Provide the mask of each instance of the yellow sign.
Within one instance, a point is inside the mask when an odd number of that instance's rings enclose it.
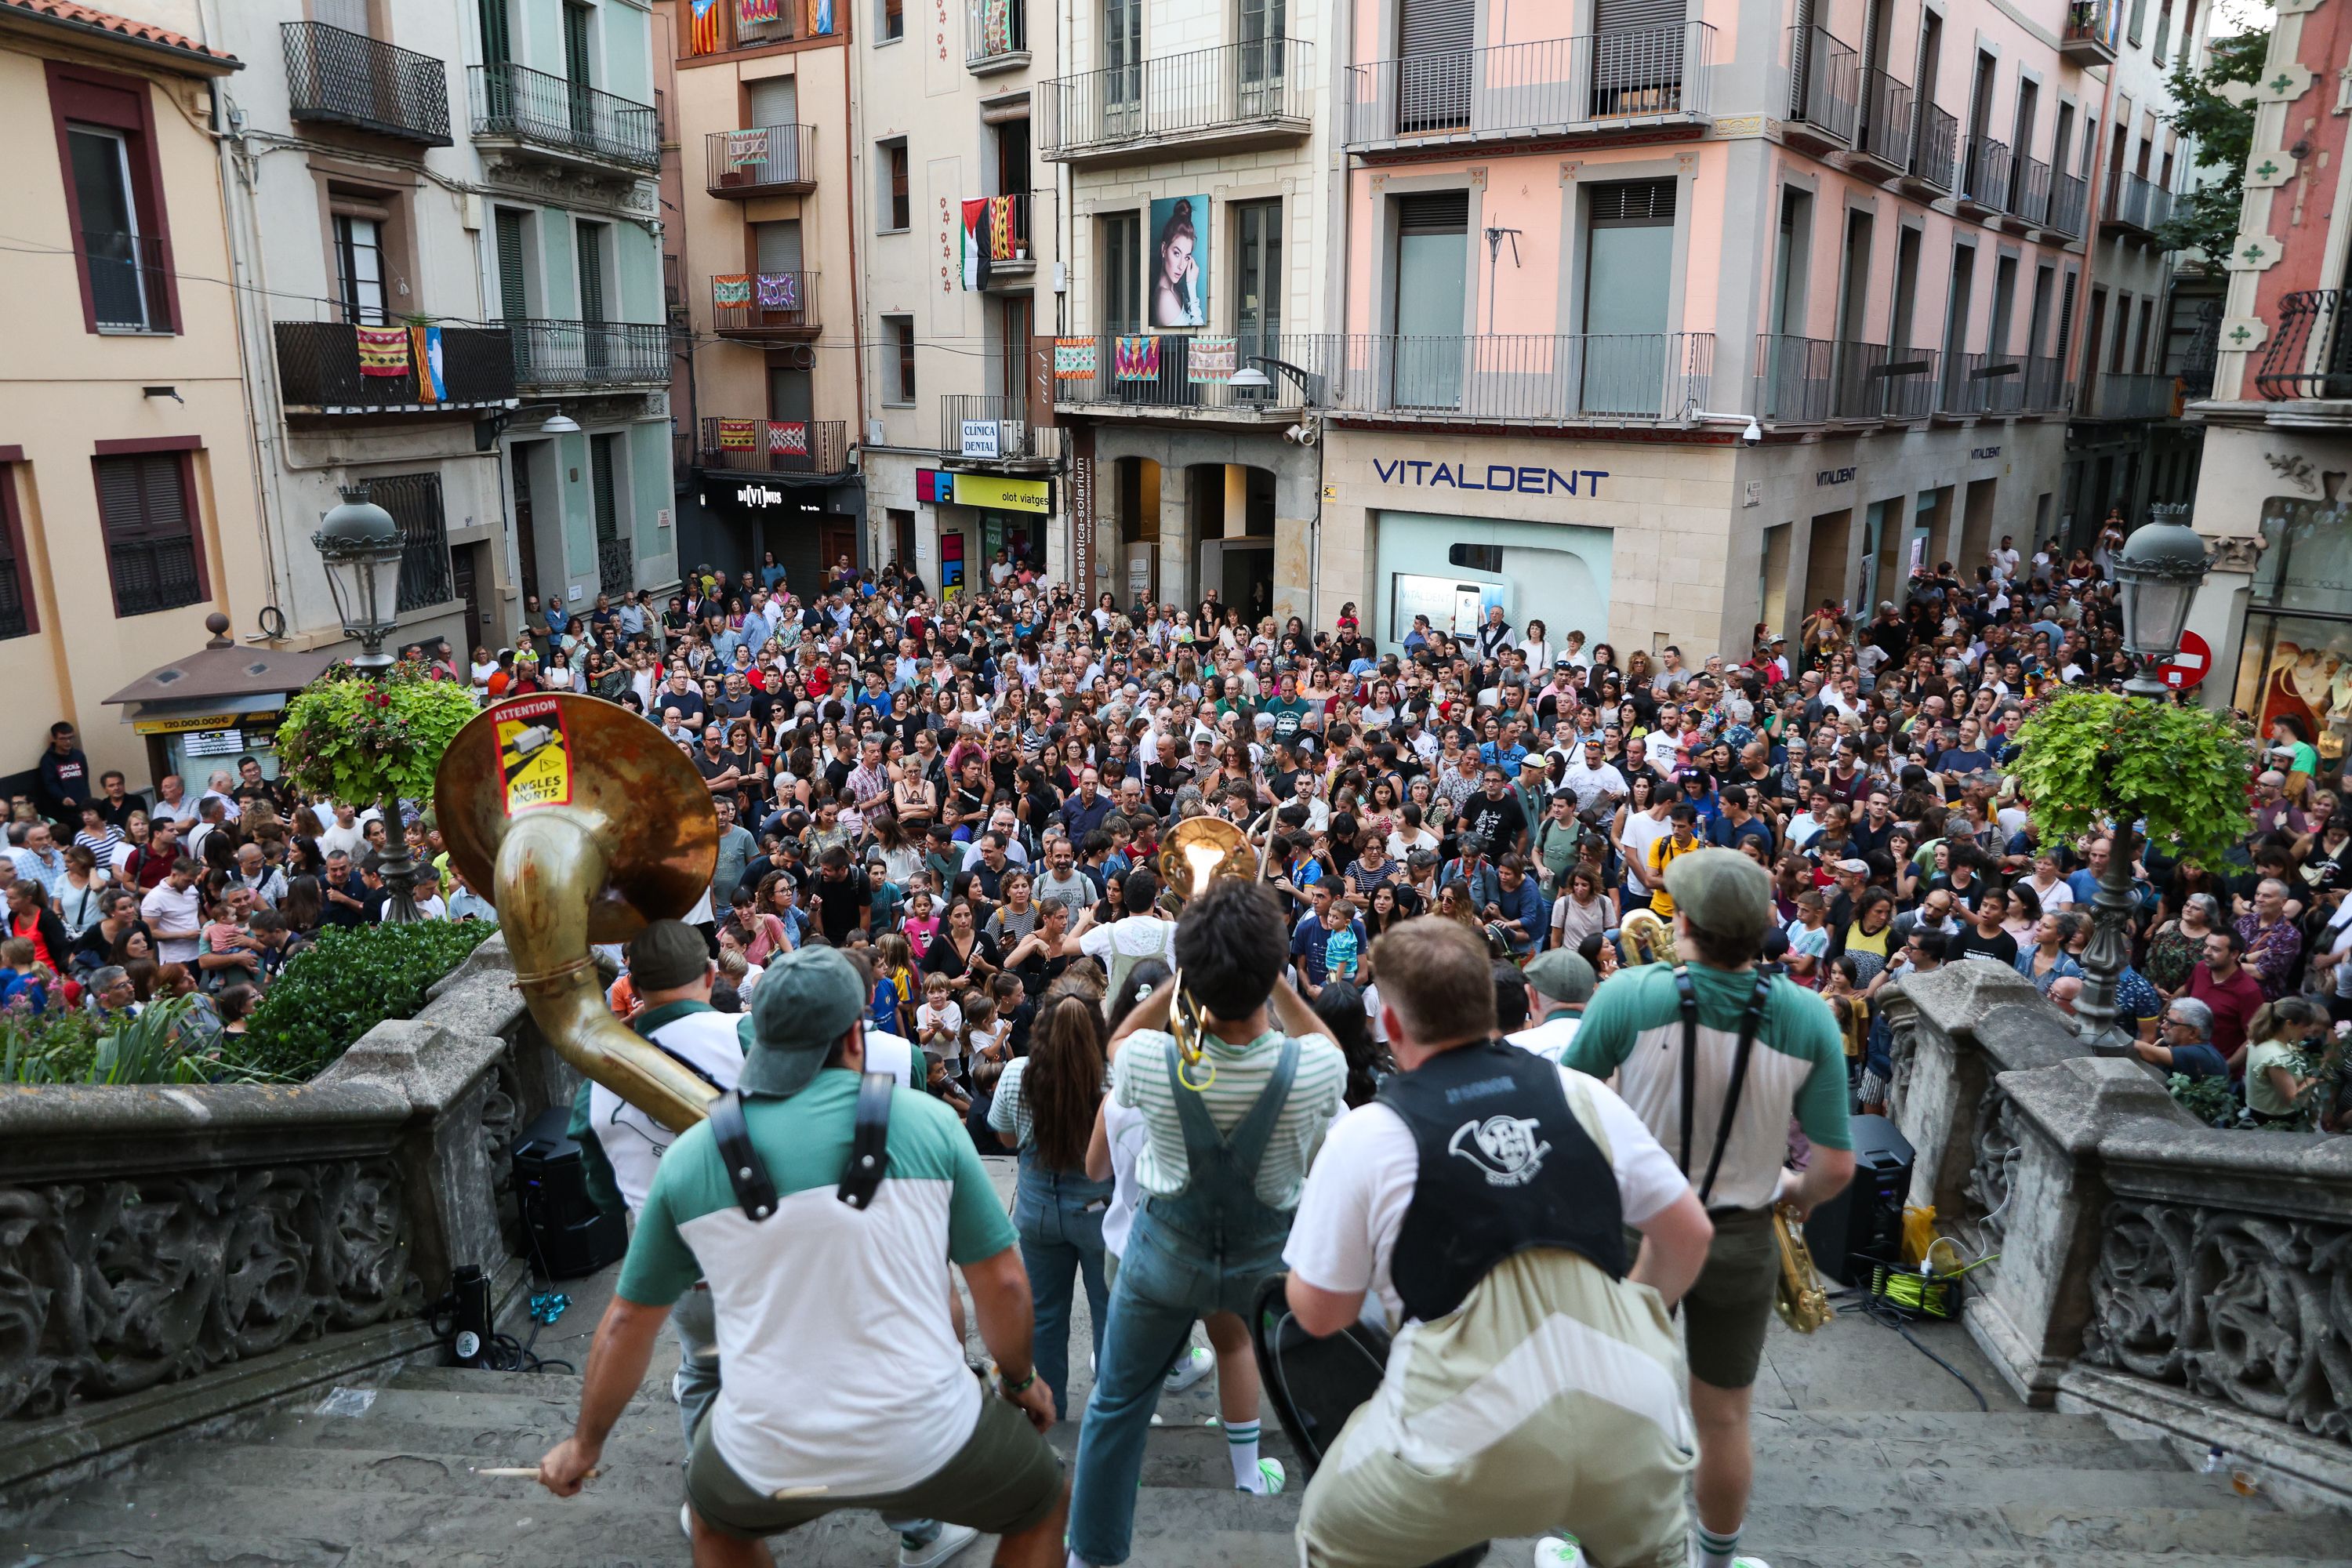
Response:
[[[226,730],[261,721],[266,716],[254,714],[215,713],[187,716],[163,716],[140,718],[133,721],[134,732],[140,734],[166,734]]]
[[[1050,488],[1045,480],[1013,479],[957,471],[954,477],[953,492],[956,505],[1043,513],[1048,512]]]
[[[506,811],[509,816],[535,807],[570,804],[572,794],[568,743],[561,709],[552,698],[541,697],[505,703],[498,710],[496,731]]]

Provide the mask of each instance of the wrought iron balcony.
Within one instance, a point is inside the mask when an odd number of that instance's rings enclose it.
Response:
[[[1905,184],[1921,188],[1921,194],[1951,192],[1954,184],[1958,145],[1957,121],[1954,117],[1931,103],[1921,104],[1918,122],[1904,179]]]
[[[2111,62],[2117,58],[2122,17],[2113,0],[2068,0],[2059,44],[2062,56],[2082,66]]]
[[[1328,385],[1328,362],[1334,340],[1320,334],[1243,333],[1234,335],[1187,334],[1099,335],[1092,341],[1092,363],[1066,365],[1057,352],[1055,403],[1191,411],[1203,414],[1255,416],[1263,413],[1293,412],[1321,404]],[[1255,369],[1270,378],[1265,388],[1234,387],[1229,379],[1243,369]]]
[[[296,121],[337,123],[425,146],[452,145],[446,69],[441,59],[320,22],[291,21],[281,24],[281,38],[288,79],[290,117]]]
[[[408,367],[393,374],[370,374],[361,366],[354,325],[341,321],[283,321],[273,323],[280,399],[285,412],[345,416],[395,412],[419,413],[508,405],[517,395],[517,359],[512,335],[505,326],[446,325],[434,328],[425,345],[427,357],[437,344],[439,365],[421,364],[413,332]]]
[[[808,193],[817,184],[816,129],[814,125],[786,124],[709,132],[706,136],[706,187],[709,195],[726,199]]]
[[[2021,226],[2030,228],[2048,227],[2052,191],[2051,165],[2038,160],[2021,156],[2014,163],[2007,211]]]
[[[1025,0],[968,0],[966,38],[968,72],[979,77],[1018,68],[1030,62],[1031,53],[1026,34]]]
[[[647,174],[658,173],[661,156],[657,111],[653,108],[586,85],[508,62],[469,67],[471,129],[475,142],[569,165],[583,165]]]
[[[2037,393],[2046,389],[2034,386],[2033,363],[2015,353],[1952,354],[1945,357],[1946,374],[1934,412],[1949,417],[2011,416],[2028,411]]]
[[[938,451],[949,459],[967,458],[1016,464],[1044,461],[1053,455],[1034,421],[1026,395],[948,395],[940,398]]]
[[[816,292],[820,274],[814,270],[718,274],[710,279],[714,330],[722,337],[751,343],[801,341],[815,336],[821,329]]]
[[[1337,414],[1421,424],[1662,423],[1679,420],[1691,406],[1706,405],[1711,382],[1714,338],[1712,333],[1428,336],[1359,334],[1338,336],[1324,361],[1329,388],[1323,405]]]
[[[1307,42],[1280,37],[1150,58],[1041,83],[1043,111],[1040,155],[1049,161],[1076,163],[1139,162],[1281,144],[1302,141],[1311,130],[1315,53]]]
[[[2059,174],[2053,177],[2048,223],[2044,226],[2050,232],[2069,237],[2079,238],[2084,237],[2088,181],[2080,176]]]
[[[2139,174],[2113,170],[2109,175],[2102,224],[2103,231],[2144,240],[2155,240],[2157,231],[2169,219],[2171,192]]]
[[[806,475],[836,475],[848,470],[848,442],[846,421],[787,421],[707,416],[700,421],[699,465],[709,469]]]
[[[2173,411],[2175,382],[2171,375],[2158,373],[2126,373],[2101,372],[2094,383],[2088,417],[2105,420],[2145,420],[2169,417]]]
[[[514,380],[519,389],[534,391],[667,384],[671,375],[667,327],[658,323],[595,322],[546,319],[511,319],[505,323],[514,341]]]
[[[2293,291],[2281,297],[2277,326],[2266,342],[2254,380],[2260,396],[2272,401],[2352,400],[2352,332],[2346,330],[2347,309],[2352,309],[2352,295],[2342,289]]]
[[[1757,341],[1754,377],[1754,412],[1760,421],[1770,424],[1819,424],[1828,419],[1835,345],[1829,341],[1783,334],[1760,334]]]
[[[2053,356],[2029,356],[2024,360],[2023,412],[2037,414],[2064,413],[2071,407],[2073,388],[2065,376],[2065,363],[2062,359]]]
[[[1914,115],[1912,88],[1881,68],[1866,68],[1861,72],[1862,110],[1857,140],[1849,153],[1849,163],[1864,173],[1889,179],[1908,171]]]
[[[1604,135],[1662,123],[1701,125],[1706,122],[1714,28],[1693,22],[1466,50],[1412,56],[1350,67],[1343,139],[1353,153],[1373,153],[1443,144]]]
[[[1037,193],[1013,193],[985,198],[992,204],[982,241],[989,248],[989,260],[982,281],[984,289],[1025,286],[1035,272],[1037,253],[1034,238],[1037,226],[1039,198],[1050,196],[1050,192]]]
[[[1853,144],[1859,123],[1860,60],[1853,50],[1821,27],[1790,27],[1790,113],[1782,133],[1793,143],[1815,152],[1843,148]]]
[[[2012,159],[2009,145],[1986,136],[1971,136],[1963,143],[1958,190],[1955,192],[1962,207],[1979,216],[1989,216],[2005,209],[2011,178]]]

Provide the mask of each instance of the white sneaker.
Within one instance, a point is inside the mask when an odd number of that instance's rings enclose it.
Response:
[[[1216,1359],[1214,1352],[1206,1347],[1195,1346],[1190,1350],[1188,1357],[1180,1360],[1163,1381],[1163,1391],[1170,1394],[1181,1393],[1199,1384],[1214,1371]]]
[[[1275,1496],[1283,1492],[1286,1480],[1286,1473],[1280,1460],[1265,1457],[1258,1461],[1258,1471],[1263,1486],[1262,1491],[1254,1495]],[[1249,1489],[1236,1487],[1237,1491]]]
[[[950,1559],[979,1537],[977,1528],[944,1523],[940,1535],[931,1544],[919,1551],[901,1546],[897,1558],[901,1568],[934,1568]]]
[[[690,1503],[682,1503],[678,1517],[680,1526],[683,1532],[690,1542],[693,1535],[691,1507]]]
[[[1532,1554],[1533,1568],[1584,1568],[1585,1561],[1577,1538],[1570,1536],[1542,1538],[1537,1542]]]

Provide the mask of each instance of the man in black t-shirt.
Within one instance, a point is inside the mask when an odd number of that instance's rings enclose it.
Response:
[[[1521,852],[1529,824],[1518,799],[1508,790],[1507,778],[1499,766],[1485,769],[1483,791],[1465,799],[1458,816],[1458,831],[1463,837],[1477,837],[1497,856]]]
[[[846,849],[837,845],[825,850],[821,859],[819,870],[808,887],[814,901],[817,922],[828,941],[837,946],[844,944],[852,931],[865,929],[870,918],[870,889],[866,874],[853,863]]]
[[[2001,928],[2008,910],[2008,895],[2000,889],[1988,884],[1974,912],[1974,924],[1948,939],[1946,955],[1948,960],[1969,958],[1993,961],[2009,967],[2014,964],[2019,951],[2016,939]]]

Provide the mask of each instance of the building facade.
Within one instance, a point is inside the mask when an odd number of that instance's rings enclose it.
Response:
[[[195,5],[153,5],[137,19],[43,0],[0,3],[0,132],[15,153],[0,327],[12,389],[0,422],[0,658],[12,700],[0,707],[0,772],[20,784],[58,720],[77,724],[94,768],[122,768],[135,789],[150,782],[147,746],[103,701],[170,655],[194,651],[206,640],[206,618],[225,614],[240,639],[258,636],[278,564],[257,521],[257,457],[245,408],[230,245],[211,132],[219,122],[221,83],[247,63],[202,41]]]
[[[2347,164],[2346,71],[2352,68],[2352,22],[2342,7],[2282,3],[2254,96],[2255,123],[2238,238],[2231,254],[2210,399],[2193,407],[2207,429],[2193,522],[2213,545],[2213,566],[2189,623],[2210,648],[2207,700],[2237,706],[2268,724],[2282,713],[2300,721],[2333,767],[2352,740],[2352,334],[2344,318],[2352,296],[2352,163]]]
[[[1419,615],[1467,626],[1487,604],[1624,648],[1675,643],[1745,654],[1759,626],[1786,632],[1824,599],[1865,616],[1923,563],[1977,566],[2005,534],[2022,545],[2055,535],[2099,210],[2091,196],[2109,121],[2117,26],[2095,4],[2050,26],[2004,8],[1835,0],[1774,16],[1710,3],[1663,11],[1605,0],[1566,12],[1381,0],[1354,10],[1338,116],[1346,155],[1345,328],[1332,359],[1318,589],[1326,619],[1347,601],[1392,646]]]
[[[680,429],[694,455],[693,480],[681,492],[689,562],[735,575],[774,554],[796,593],[814,590],[824,567],[845,556],[864,561],[862,488],[851,450],[860,406],[858,340],[859,259],[854,240],[855,183],[861,174],[852,131],[849,0],[670,0],[681,171],[677,203],[682,235],[680,281],[692,363],[692,401]]]

